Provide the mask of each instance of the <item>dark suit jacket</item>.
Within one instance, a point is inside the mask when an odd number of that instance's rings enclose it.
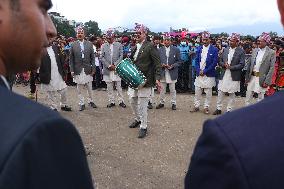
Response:
[[[42,59],[40,69],[39,71],[40,75],[40,79],[41,83],[45,84],[49,84],[51,79],[51,61],[50,57],[48,53],[46,53],[46,55],[42,57]],[[58,72],[59,72],[63,79],[64,81],[64,67],[63,69],[64,63],[64,58],[62,54],[60,52],[59,48],[55,45],[53,45],[52,48],[54,52],[58,68]]]
[[[240,81],[241,79],[241,73],[243,68],[245,64],[245,53],[243,49],[239,47],[237,47],[233,56],[230,66],[231,76],[233,81]],[[228,61],[228,59],[229,51],[230,47],[226,47],[228,48],[225,48],[221,55],[219,63],[219,65],[225,69],[224,67],[225,63],[229,62]],[[223,72],[220,77],[221,81],[222,80],[225,72]]]
[[[156,82],[156,80],[160,80],[160,75],[161,67],[159,54],[157,48],[154,47],[153,43],[149,42],[150,41],[145,41],[142,45],[139,51],[138,57],[134,63],[138,68],[145,76],[147,80],[145,87],[154,87]],[[136,47],[135,47],[130,57],[132,59],[137,49]]]
[[[204,70],[204,74],[208,77],[214,77],[216,76],[215,67],[217,66],[218,60],[218,49],[212,45],[210,45],[207,56],[205,69]],[[200,73],[200,69],[201,55],[203,47],[204,46],[199,46],[196,53],[196,72],[198,76]]]
[[[178,67],[184,62],[181,60],[180,51],[177,47],[171,46],[170,45],[170,49],[168,63],[169,65],[173,66],[173,69],[169,70],[170,76],[172,80],[177,80],[178,76]],[[158,48],[160,56],[161,64],[167,64],[166,47],[162,46],[164,47]],[[162,68],[161,71],[161,77],[164,78],[165,78],[165,68]]]
[[[0,189],[76,189],[80,188],[85,189],[93,189],[92,180],[88,166],[83,145],[80,137],[74,126],[68,121],[62,118],[59,114],[48,109],[19,95],[15,94],[4,87],[2,81],[0,81],[0,164]]]
[[[284,92],[279,92],[273,96],[265,99],[259,103],[227,114],[214,120],[207,121],[204,125],[203,131],[196,145],[185,181],[185,188],[194,189],[273,189],[284,189],[284,181],[283,177],[284,173],[284,131],[283,122]]]

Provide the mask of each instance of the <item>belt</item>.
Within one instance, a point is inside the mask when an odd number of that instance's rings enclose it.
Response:
[[[260,72],[257,72],[253,71],[252,74],[252,76],[259,77],[260,76]]]

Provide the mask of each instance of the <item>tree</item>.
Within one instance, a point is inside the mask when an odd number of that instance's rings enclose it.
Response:
[[[84,24],[84,28],[86,32],[86,35],[93,35],[97,36],[101,35],[102,31],[101,33],[101,29],[99,29],[98,24],[97,22],[93,21],[89,20],[91,21],[89,21]]]
[[[51,17],[51,18],[57,30],[58,35],[62,35],[66,37],[75,37],[76,33],[75,35],[75,29],[67,22],[61,22],[56,19],[52,16]]]

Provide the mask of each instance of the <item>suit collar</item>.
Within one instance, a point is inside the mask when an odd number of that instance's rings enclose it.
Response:
[[[0,86],[5,87],[10,90],[10,87],[8,82],[4,76],[0,75]]]

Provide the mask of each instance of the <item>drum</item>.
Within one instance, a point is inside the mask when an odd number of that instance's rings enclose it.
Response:
[[[142,88],[145,84],[146,82],[146,78],[141,71],[138,70],[137,66],[132,63],[131,59],[127,58],[123,60],[116,66],[116,73],[120,76],[122,80],[126,82],[131,88],[136,89]]]

